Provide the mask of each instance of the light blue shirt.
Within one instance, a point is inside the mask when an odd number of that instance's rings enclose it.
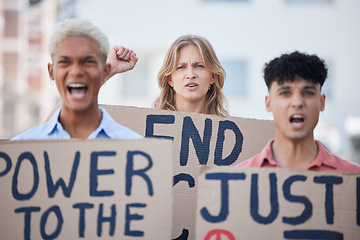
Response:
[[[53,115],[49,121],[39,126],[30,129],[21,134],[14,137],[10,140],[29,140],[52,139],[71,139],[70,135],[66,132],[60,122],[58,121],[61,110],[61,107]],[[109,114],[103,108],[99,108],[102,114],[102,119],[100,124],[98,128],[93,132],[89,135],[88,139],[102,138],[121,139],[141,139],[142,136],[126,127],[123,126],[115,122]]]

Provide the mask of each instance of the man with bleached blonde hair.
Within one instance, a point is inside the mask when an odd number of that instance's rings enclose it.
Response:
[[[109,50],[109,46],[107,38],[98,28],[86,20],[69,19],[59,24],[49,42],[49,50],[52,62],[48,64],[48,70],[51,80],[55,82],[61,98],[62,106],[52,116],[50,120],[43,124],[33,128],[13,138],[12,140],[43,139],[64,139],[77,138],[82,139],[105,138],[128,139],[137,139],[142,137],[133,131],[115,122],[106,111],[98,106],[98,96],[99,90],[103,83],[111,74],[111,66],[106,61]],[[124,71],[131,70],[136,63],[137,59],[129,57],[123,60]]]

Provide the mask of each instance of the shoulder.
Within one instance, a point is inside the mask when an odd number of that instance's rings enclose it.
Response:
[[[336,169],[336,171],[343,172],[356,172],[360,173],[360,166],[356,164],[343,159],[334,155],[332,155],[336,160],[337,164]]]
[[[32,128],[31,128],[20,134],[16,136],[11,139],[12,141],[17,140],[29,140],[42,139],[46,138],[47,133],[46,129],[47,129],[46,123],[43,124]]]
[[[271,147],[274,141],[275,140],[270,140],[265,146],[262,150],[262,151],[252,157],[242,162],[235,166],[237,167],[276,167],[278,166],[273,157],[272,149]]]
[[[360,172],[360,166],[356,164],[343,159],[331,153],[318,141],[316,141],[318,145],[319,149],[319,154],[317,154],[321,156],[321,160],[322,164],[330,166],[335,170],[333,171],[342,172]]]
[[[242,162],[241,162],[234,167],[260,167],[258,163],[261,157],[261,153],[260,153],[256,155]]]
[[[52,116],[48,121],[38,126],[31,128],[24,132],[18,135],[11,139],[12,140],[30,140],[55,138],[55,135],[49,136],[55,131],[53,130],[57,127],[59,114],[60,114],[61,108],[59,108]]]

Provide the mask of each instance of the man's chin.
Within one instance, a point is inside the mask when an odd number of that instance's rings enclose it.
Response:
[[[80,113],[85,112],[90,109],[93,105],[81,103],[74,103],[64,107],[65,108],[70,111],[74,112],[75,113]]]
[[[291,136],[290,139],[291,141],[297,143],[305,140],[306,138],[307,140],[307,135],[303,134],[295,134]]]

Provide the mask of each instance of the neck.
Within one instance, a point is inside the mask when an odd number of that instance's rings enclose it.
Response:
[[[307,169],[309,165],[313,162],[317,155],[318,150],[317,145],[314,139],[296,141],[292,141],[276,138],[272,146],[273,156],[276,161],[281,167],[294,169],[305,170]]]
[[[176,111],[186,112],[197,113],[204,113],[203,109],[204,107],[204,103],[203,101],[199,102],[192,102],[176,101],[175,108],[176,106]]]
[[[83,111],[75,111],[68,108],[64,108],[62,109],[59,117],[59,121],[62,125],[66,132],[68,132],[71,138],[75,138],[86,139],[91,133],[97,129],[100,124],[102,117],[101,113],[97,106],[90,109]]]

